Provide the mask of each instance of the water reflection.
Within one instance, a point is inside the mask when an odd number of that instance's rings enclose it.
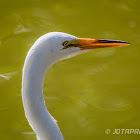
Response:
[[[11,73],[6,73],[0,74],[0,79],[10,80],[12,77],[13,76],[17,74],[17,72],[9,72]]]

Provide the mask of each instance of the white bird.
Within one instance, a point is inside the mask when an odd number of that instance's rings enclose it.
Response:
[[[74,36],[65,33],[59,32],[51,32],[42,36],[38,39],[37,40],[30,49],[28,53],[24,64],[22,78],[22,97],[25,114],[26,117],[30,125],[36,134],[38,140],[64,140],[64,139],[58,126],[56,122],[46,108],[43,96],[43,82],[46,71],[51,65],[61,60],[69,58],[81,53],[97,48],[119,47],[122,46],[130,45],[130,43],[121,41],[110,40],[90,39],[86,39],[78,38]]]

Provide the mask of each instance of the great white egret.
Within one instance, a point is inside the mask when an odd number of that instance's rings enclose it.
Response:
[[[46,70],[53,64],[61,60],[69,58],[77,55],[84,52],[92,50],[96,48],[100,48],[117,47],[129,45],[131,44],[128,42],[111,40],[93,39],[88,39],[78,38],[72,35],[60,32],[51,32],[42,36],[38,39],[37,40],[30,49],[28,53],[24,64],[22,78],[22,97],[25,114],[26,117],[30,125],[36,134],[37,138],[37,139],[42,140],[65,140],[64,139],[58,126],[54,119],[48,111],[45,105],[45,104],[43,96],[43,82]]]

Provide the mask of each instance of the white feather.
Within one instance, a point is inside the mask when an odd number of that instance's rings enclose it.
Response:
[[[56,32],[52,32],[44,35],[39,38],[33,45],[29,51],[27,55],[23,69],[22,82],[22,94],[23,104],[25,112],[25,114],[29,123],[36,134],[38,139],[43,140],[63,140],[63,137],[57,124],[55,120],[50,114],[47,109],[44,102],[43,93],[43,82],[46,71],[50,66],[60,60],[69,58],[81,53],[86,52],[81,50],[77,47],[73,47],[65,49],[63,49],[63,47],[62,43],[65,41],[76,39],[77,37],[64,33]]]

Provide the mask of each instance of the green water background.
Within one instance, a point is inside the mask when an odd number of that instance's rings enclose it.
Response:
[[[134,0],[73,0],[69,1],[59,0],[52,0],[54,1],[44,0],[5,0],[0,2],[0,140],[35,140],[36,138],[25,117],[21,97],[21,81],[22,69],[27,52],[36,39],[40,36],[48,32],[55,31],[65,32],[80,37],[85,38],[112,39],[132,42],[131,46],[117,48],[99,49],[83,54],[67,60],[62,61],[52,66],[47,72],[44,85],[44,96],[48,110],[57,121],[65,140],[140,140],[140,135],[128,134],[112,135],[114,134],[105,134],[105,129],[111,129],[112,132],[115,129],[140,129],[140,55],[140,0]]]

